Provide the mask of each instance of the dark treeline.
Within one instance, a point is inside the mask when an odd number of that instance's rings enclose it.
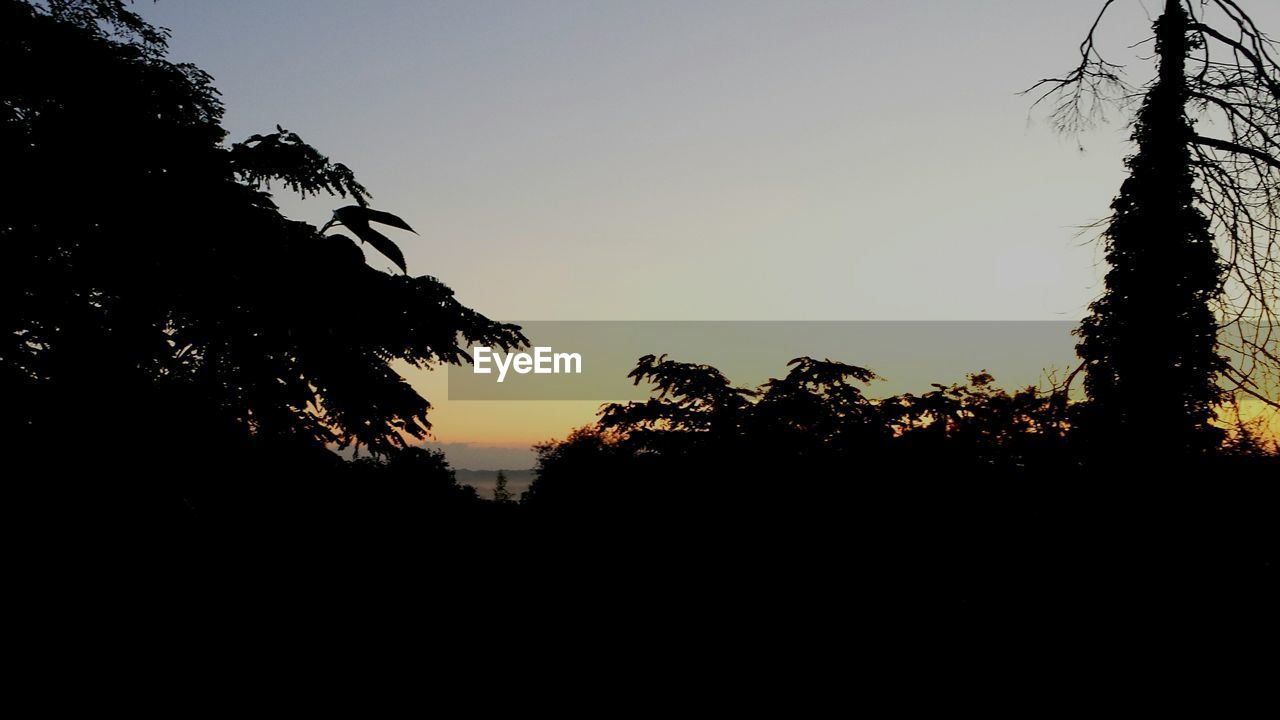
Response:
[[[1165,455],[1116,452],[1110,444],[1101,452],[1091,433],[1077,431],[1097,409],[1088,402],[1071,402],[1062,388],[1005,390],[986,372],[971,374],[965,384],[935,384],[929,392],[873,399],[864,392],[878,376],[869,369],[834,361],[802,357],[790,362],[789,372],[754,389],[736,387],[715,367],[645,356],[629,376],[637,383],[651,383],[653,397],[647,401],[604,406],[598,422],[560,441],[539,446],[538,476],[523,500],[528,506],[553,512],[640,504],[669,505],[673,498],[699,510],[757,502],[832,506],[859,485],[883,486],[891,482],[938,484],[1054,483],[1060,480],[1131,474],[1133,483],[1171,482],[1274,460],[1274,444],[1260,434],[1261,426],[1240,422],[1233,429],[1218,429],[1223,441],[1212,451],[1189,456],[1171,442]],[[627,482],[607,482],[609,477],[626,478]]]
[[[1123,442],[1112,441],[1101,452],[1091,432],[1081,436],[1074,428],[1096,408],[1031,387],[1008,393],[986,373],[972,374],[964,384],[936,385],[928,392],[872,400],[863,390],[877,377],[868,369],[828,360],[795,359],[786,374],[752,390],[735,387],[714,367],[646,356],[630,376],[654,387],[649,401],[605,406],[597,423],[539,447],[537,476],[522,505],[535,527],[581,527],[653,550],[671,541],[706,564],[750,574],[764,566],[812,579],[841,569],[909,590],[904,602],[917,603],[925,597],[991,601],[1005,608],[1010,600],[1093,603],[1101,586],[1120,596],[1156,587],[1185,594],[1229,593],[1245,604],[1275,596],[1278,543],[1275,518],[1280,461],[1271,445],[1244,425],[1226,433],[1222,446],[1192,457],[1171,443],[1166,454],[1114,452]]]

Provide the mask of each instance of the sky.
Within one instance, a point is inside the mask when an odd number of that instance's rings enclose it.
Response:
[[[172,30],[171,56],[209,71],[226,104],[225,126],[234,140],[283,125],[353,171],[374,194],[373,205],[404,217],[421,236],[398,236],[412,274],[432,274],[451,286],[464,304],[502,320],[1077,320],[1100,291],[1101,253],[1086,225],[1104,216],[1124,176],[1127,131],[1122,116],[1078,137],[1062,136],[1019,90],[1073,68],[1076,49],[1102,2],[1089,0],[789,0],[497,1],[162,0],[134,5],[140,15]],[[447,402],[443,374],[399,368],[433,402],[436,436],[460,467],[527,467],[533,461],[527,446],[591,421],[598,402]],[[1151,75],[1142,48],[1127,47],[1149,36],[1149,15],[1140,0],[1122,1],[1103,26],[1102,45],[1142,83]],[[286,214],[320,225],[342,201],[326,198],[299,201],[276,194]],[[1256,10],[1261,27],[1280,27],[1280,9]]]

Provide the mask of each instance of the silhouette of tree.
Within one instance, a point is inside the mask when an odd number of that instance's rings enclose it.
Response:
[[[1114,202],[1104,235],[1110,268],[1104,293],[1078,331],[1092,409],[1080,419],[1098,441],[1127,439],[1199,452],[1217,446],[1223,434],[1207,425],[1224,399],[1223,384],[1279,407],[1267,390],[1280,363],[1274,332],[1280,276],[1280,71],[1275,47],[1238,3],[1227,0],[1167,0],[1154,29],[1158,77],[1142,91],[1132,137],[1138,150],[1126,163],[1131,173]],[[1095,45],[1095,32],[1114,0],[1107,0],[1082,44],[1080,65],[1065,77],[1045,79],[1032,88],[1045,90],[1036,102],[1054,98],[1052,114],[1060,129],[1074,132],[1091,122],[1108,103],[1123,102],[1137,93],[1122,78],[1120,66],[1107,62]],[[1202,125],[1225,137],[1203,135],[1196,126]],[[1219,322],[1233,331],[1219,336]],[[1206,14],[1221,16],[1211,24]]]
[[[781,445],[805,446],[809,452],[833,452],[849,448],[865,449],[886,439],[890,434],[877,404],[866,397],[856,383],[869,383],[879,378],[875,373],[865,368],[834,361],[801,357],[789,361],[790,370],[784,378],[768,380],[762,387],[757,401],[752,409],[752,431]]]
[[[513,496],[508,487],[508,481],[504,471],[499,470],[497,474],[495,486],[493,493],[493,500],[498,503],[505,504],[513,502]]]
[[[652,384],[656,396],[642,403],[611,404],[602,409],[599,423],[602,430],[622,433],[633,444],[684,448],[698,445],[719,444],[737,436],[754,391],[733,387],[725,376],[717,369],[708,365],[678,362],[662,356],[647,355],[639,359],[637,367],[627,375],[637,385],[646,381]]]
[[[534,446],[537,454],[536,478],[521,498],[522,506],[553,512],[570,512],[618,504],[626,500],[633,489],[628,481],[632,476],[635,453],[632,448],[621,443],[618,434],[601,429],[598,425],[577,428],[562,440],[543,443]]]
[[[1139,149],[1127,162],[1130,173],[1112,207],[1114,212],[1106,232],[1108,271],[1104,296],[1095,302],[1080,329],[1079,353],[1086,363],[1085,387],[1096,408],[1085,427],[1094,430],[1098,440],[1110,439],[1146,450],[1162,445],[1203,451],[1218,446],[1221,433],[1209,424],[1224,396],[1217,382],[1227,363],[1217,352],[1217,322],[1211,305],[1223,279],[1206,217],[1195,205],[1190,145],[1196,135],[1184,112],[1189,96],[1185,74],[1189,16],[1174,2],[1156,23],[1159,79],[1147,93],[1136,120],[1133,138]]]
[[[1067,410],[1057,395],[1029,386],[1011,393],[997,387],[992,375],[984,371],[968,375],[967,384],[933,384],[934,390],[920,395],[906,394],[885,399],[878,404],[881,415],[900,445],[933,454],[944,453],[952,457],[961,456],[984,465],[1025,468],[1037,465],[1060,464],[1069,458]]]
[[[358,458],[347,465],[348,473],[369,489],[368,497],[372,498],[366,511],[373,517],[397,515],[419,515],[430,512],[441,516],[467,505],[477,505],[480,501],[474,487],[457,482],[455,473],[442,451],[410,446],[376,458]]]
[[[525,341],[517,327],[494,322],[460,303],[448,287],[433,277],[388,274],[370,267],[352,239],[282,216],[266,191],[274,181],[297,193],[351,197],[358,203],[335,211],[335,220],[405,269],[404,257],[390,240],[368,227],[371,221],[409,229],[399,217],[367,208],[370,195],[351,173],[283,128],[226,147],[220,100],[209,76],[196,67],[166,60],[166,32],[148,25],[119,1],[65,0],[40,4],[0,0],[0,64],[11,69],[0,81],[0,150],[6,160],[0,230],[7,257],[0,267],[0,389],[7,402],[4,432],[15,442],[49,450],[48,461],[73,461],[52,451],[70,435],[85,449],[86,462],[111,458],[116,443],[142,443],[164,449],[153,459],[158,477],[235,447],[237,436],[298,446],[354,445],[382,453],[428,435],[430,404],[388,365],[397,360],[419,367],[464,361],[466,342],[513,348]]]

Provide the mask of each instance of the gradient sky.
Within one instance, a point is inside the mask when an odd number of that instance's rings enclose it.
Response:
[[[236,140],[281,124],[351,168],[374,193],[374,206],[400,214],[422,234],[400,239],[412,273],[438,276],[468,305],[498,319],[932,319],[1077,319],[1100,290],[1101,252],[1077,228],[1103,216],[1124,175],[1126,127],[1115,122],[1077,139],[1058,135],[1018,92],[1043,76],[1065,73],[1102,0],[634,1],[459,2],[312,0],[285,2],[163,0],[134,6],[147,19],[172,29],[172,57],[197,64],[213,75],[227,105],[225,125]],[[410,376],[438,407],[433,417],[440,440],[521,447],[591,421],[596,403],[446,403],[442,372]],[[1148,37],[1149,17],[1139,0],[1127,0],[1104,25],[1103,44],[1144,83],[1151,67],[1126,46]],[[285,213],[321,225],[339,200],[296,201],[279,194]],[[1280,28],[1280,9],[1251,3],[1262,28]],[[485,458],[458,455],[455,464],[477,468]]]

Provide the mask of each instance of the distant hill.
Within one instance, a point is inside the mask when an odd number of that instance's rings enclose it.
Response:
[[[487,470],[455,469],[456,478],[461,483],[475,487],[482,498],[491,499],[496,482],[498,470]],[[509,490],[517,499],[520,494],[526,491],[534,478],[534,470],[531,468],[518,470],[502,470],[506,475]]]

